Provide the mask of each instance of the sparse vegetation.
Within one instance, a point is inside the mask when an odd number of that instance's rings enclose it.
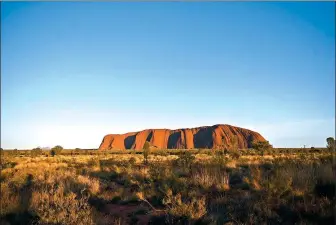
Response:
[[[59,145],[58,145],[54,147],[53,147],[50,152],[51,154],[51,156],[59,155],[61,153],[63,149],[63,147]]]
[[[334,150],[335,151],[336,142],[334,138],[333,137],[329,137],[326,139],[327,143],[327,148],[330,150]]]
[[[335,217],[333,213],[333,206],[336,202],[335,195],[336,181],[333,160],[336,154],[328,149],[306,149],[303,155],[302,150],[274,149],[263,156],[257,154],[252,150],[227,151],[197,150],[169,150],[162,154],[162,150],[152,150],[151,157],[147,157],[147,165],[141,164],[145,159],[144,151],[125,151],[104,152],[85,150],[63,150],[52,157],[42,154],[40,149],[33,149],[40,154],[33,154],[29,151],[19,150],[20,154],[12,154],[5,149],[1,165],[1,208],[0,213],[1,221],[14,224],[167,224],[333,224]]]
[[[260,152],[264,152],[271,149],[272,148],[272,144],[271,146],[268,141],[256,141],[258,142],[253,142],[252,144],[252,148]]]
[[[148,163],[148,159],[150,152],[150,143],[147,141],[146,141],[143,147],[143,150],[144,162],[147,166]]]
[[[234,135],[230,141],[230,150],[233,152],[238,150],[238,138],[235,136]]]
[[[43,152],[43,150],[39,147],[32,149],[31,152],[31,156],[34,157],[41,155]]]

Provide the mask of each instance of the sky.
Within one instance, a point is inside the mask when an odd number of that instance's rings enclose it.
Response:
[[[322,147],[326,145],[326,138],[335,134],[335,2],[141,2],[1,2],[1,147],[5,149],[30,149],[38,146],[45,147],[61,145],[65,148],[98,148],[104,136],[111,133],[122,133],[152,128],[165,128],[174,129],[219,124],[228,124],[255,130],[265,137],[275,147]]]

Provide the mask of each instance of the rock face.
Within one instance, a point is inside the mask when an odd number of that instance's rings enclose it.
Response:
[[[104,137],[99,149],[99,150],[124,149],[134,149],[138,150],[143,149],[144,144],[147,140],[154,147],[160,149],[188,149],[203,148],[214,149],[218,148],[229,147],[232,139],[236,137],[238,141],[238,148],[250,148],[253,141],[267,141],[258,133],[250,130],[229,125],[217,124],[219,125],[209,126],[173,130],[165,129],[151,129],[123,134],[109,134]]]

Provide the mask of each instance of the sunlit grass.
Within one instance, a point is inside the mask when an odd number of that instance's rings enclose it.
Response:
[[[190,156],[181,150],[178,154],[161,153],[149,155],[149,165],[144,165],[143,155],[135,153],[97,154],[72,155],[66,154],[53,157],[46,155],[31,157],[27,155],[6,155],[2,157],[1,183],[1,217],[3,221],[27,224],[35,221],[38,224],[56,223],[63,224],[146,224],[150,221],[154,224],[178,224],[187,221],[191,224],[202,221],[206,224],[233,222],[253,224],[273,223],[277,221],[281,223],[292,223],[311,224],[318,223],[329,224],[334,218],[332,207],[335,203],[335,168],[334,164],[335,154],[331,152],[309,152],[304,155],[295,153],[284,153],[263,155],[242,153],[237,156],[226,154],[222,156],[206,150],[193,150]]]

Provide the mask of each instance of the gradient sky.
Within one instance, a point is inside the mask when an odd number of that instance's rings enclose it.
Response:
[[[97,148],[105,134],[142,130],[148,128],[180,128],[219,124],[229,124],[256,130],[277,147],[325,146],[326,137],[335,136],[335,3],[331,2],[251,2],[169,2],[126,3],[106,2],[37,2],[33,3],[1,2],[1,147],[27,149],[39,146],[53,146],[59,144],[66,148]]]

